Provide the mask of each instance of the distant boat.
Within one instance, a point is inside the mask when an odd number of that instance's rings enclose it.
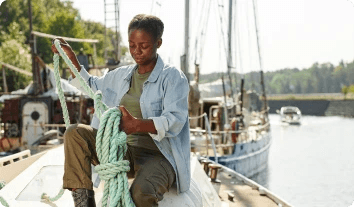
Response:
[[[281,114],[280,115],[280,117],[281,121],[286,123],[291,124],[297,125],[301,124],[301,118],[302,114],[298,107],[290,106],[285,106],[280,109],[280,110],[281,111],[277,110],[277,113]]]

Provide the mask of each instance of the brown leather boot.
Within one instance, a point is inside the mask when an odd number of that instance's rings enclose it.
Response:
[[[72,192],[72,196],[74,201],[75,207],[96,207],[94,195],[94,191],[93,190],[83,189],[77,189],[73,191]]]

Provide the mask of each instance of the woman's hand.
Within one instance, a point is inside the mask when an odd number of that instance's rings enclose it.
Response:
[[[138,131],[137,130],[139,120],[131,115],[124,106],[119,106],[119,108],[122,113],[122,115],[120,123],[120,130],[125,132],[127,135],[131,134]]]
[[[76,55],[69,44],[63,39],[61,38],[55,38],[52,40],[52,44],[51,49],[53,53],[58,54],[60,54],[59,53],[56,47],[55,48],[54,40],[56,40],[56,39],[60,41],[60,44],[62,48],[69,58],[78,71],[79,73],[81,69],[78,59],[77,61],[77,59]],[[71,70],[69,70],[73,78],[75,78],[75,76]]]
[[[56,48],[54,42],[55,40],[59,40],[60,42],[60,44],[62,48],[68,56],[68,57],[72,56],[76,56],[71,47],[64,39],[60,38],[55,38],[52,40],[52,44],[51,49],[53,53],[58,54],[59,54],[59,53]]]

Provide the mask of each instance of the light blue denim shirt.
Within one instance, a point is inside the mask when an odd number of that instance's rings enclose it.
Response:
[[[183,192],[188,190],[190,185],[190,136],[188,114],[188,104],[189,84],[183,72],[170,65],[165,64],[159,55],[157,62],[147,81],[143,85],[143,91],[140,98],[140,105],[142,113],[144,119],[152,119],[157,131],[156,135],[150,134],[163,155],[167,158],[173,167],[176,173],[176,180],[178,192]],[[102,101],[109,107],[115,107],[119,105],[123,95],[127,93],[130,87],[131,76],[138,65],[134,65],[124,66],[114,70],[101,77],[92,76],[82,67],[80,74],[95,93],[99,89],[103,94]],[[90,126],[97,129],[99,125],[99,120],[95,115]]]

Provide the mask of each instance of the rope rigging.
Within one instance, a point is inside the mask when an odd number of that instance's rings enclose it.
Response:
[[[200,14],[199,18],[200,19],[196,21],[196,25],[198,25],[198,27],[197,31],[200,31],[200,33],[196,35],[195,44],[195,59],[194,63],[197,64],[198,64],[202,61],[204,42],[205,44],[206,31],[208,23],[210,11],[210,7],[211,3],[210,1],[202,1],[202,5]]]
[[[94,93],[82,77],[61,47],[59,40],[55,40],[54,43],[58,51],[68,66],[79,79],[80,83],[89,96],[94,100],[95,111],[100,119],[100,124],[96,138],[96,148],[97,154],[100,164],[95,167],[95,169],[103,180],[105,181],[103,199],[102,197],[102,206],[107,206],[108,200],[109,200],[109,207],[118,206],[131,207],[135,206],[129,192],[128,180],[126,174],[130,169],[128,160],[122,160],[127,150],[126,139],[126,135],[123,131],[119,131],[120,116],[122,116],[121,112],[117,107],[113,108],[110,108],[102,102],[102,95],[100,91]],[[70,126],[69,116],[63,92],[61,87],[59,69],[59,55],[54,53],[54,71],[59,98],[62,106],[66,127]],[[42,199],[52,202],[58,200],[64,192],[64,189],[61,189],[59,194],[53,198],[49,198],[47,195],[43,194]]]

